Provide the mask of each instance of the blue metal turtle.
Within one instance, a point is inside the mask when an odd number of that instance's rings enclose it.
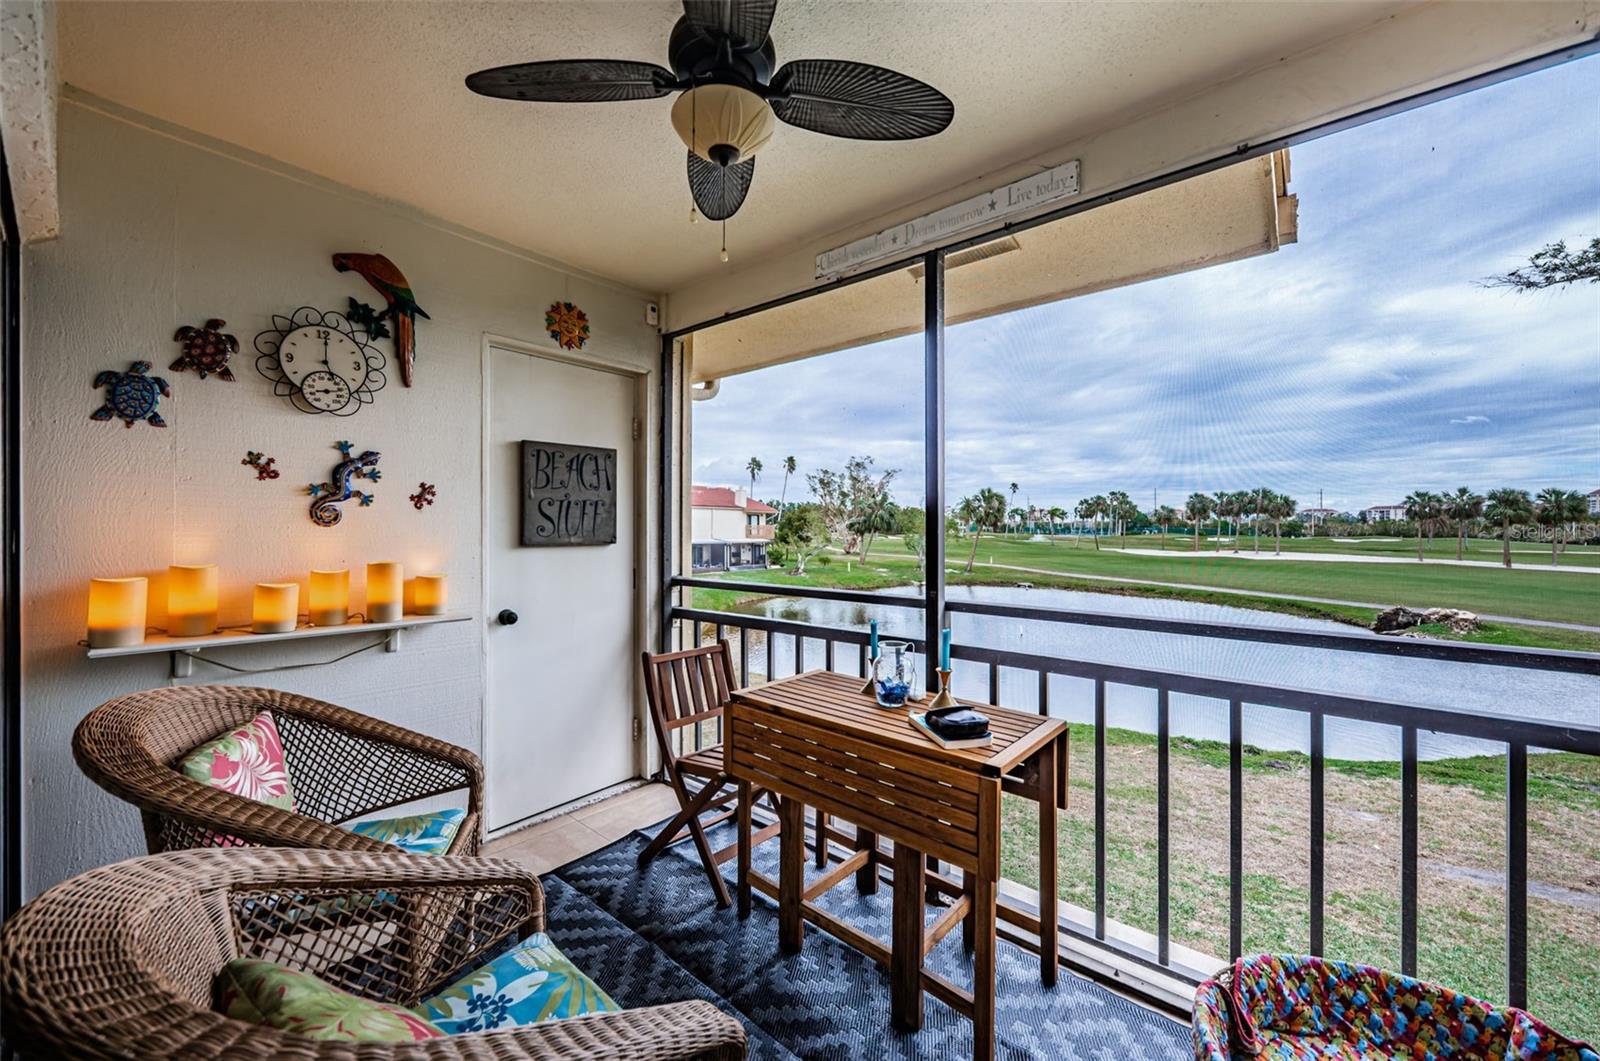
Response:
[[[90,415],[92,420],[107,421],[120,417],[130,429],[137,420],[143,420],[156,427],[165,427],[166,423],[156,410],[159,398],[171,395],[170,387],[165,379],[147,375],[152,366],[149,361],[134,361],[127,372],[102,371],[94,378],[94,388],[106,388],[106,403]]]

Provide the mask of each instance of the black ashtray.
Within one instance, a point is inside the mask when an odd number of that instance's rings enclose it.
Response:
[[[964,740],[982,737],[989,733],[990,720],[985,715],[968,707],[959,706],[931,710],[926,713],[924,720],[929,729],[947,740]]]

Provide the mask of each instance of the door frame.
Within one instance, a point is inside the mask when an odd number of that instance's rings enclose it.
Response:
[[[482,636],[482,683],[479,744],[486,774],[483,815],[486,840],[515,831],[555,808],[549,808],[495,829],[490,829],[493,786],[490,780],[497,756],[488,735],[494,710],[491,686],[489,634],[494,621],[490,610],[491,484],[491,358],[494,349],[632,379],[635,428],[632,441],[633,473],[633,598],[629,628],[630,658],[638,655],[648,642],[650,623],[644,595],[646,566],[650,553],[649,530],[650,465],[649,442],[651,435],[650,397],[656,372],[606,355],[567,351],[548,343],[527,341],[488,332],[482,334],[480,360],[481,421],[480,456],[479,610]],[[630,667],[633,778],[647,777],[650,763],[641,679],[637,669]]]

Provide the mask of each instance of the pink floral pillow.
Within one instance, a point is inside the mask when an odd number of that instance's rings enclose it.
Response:
[[[208,785],[288,811],[294,811],[294,798],[282,743],[271,711],[263,711],[244,726],[197,747],[180,761],[178,768],[184,775]]]

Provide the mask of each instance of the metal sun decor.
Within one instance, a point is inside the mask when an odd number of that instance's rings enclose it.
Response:
[[[437,493],[436,486],[421,481],[418,492],[408,496],[415,509],[421,511],[424,507],[433,505]]]
[[[300,412],[349,416],[373,401],[373,395],[386,384],[384,355],[369,343],[370,335],[358,329],[341,313],[302,306],[289,316],[273,315],[271,328],[256,335],[257,371],[274,384],[274,395],[286,398]]]
[[[133,362],[127,372],[103,371],[97,374],[93,384],[95,389],[106,389],[106,400],[102,406],[90,414],[91,420],[108,421],[119,417],[129,429],[138,421],[142,420],[157,428],[168,426],[156,409],[160,398],[172,394],[166,379],[148,375],[152,365],[147,361],[139,360]]]
[[[415,355],[415,321],[418,316],[429,319],[429,315],[418,306],[407,278],[385,255],[372,253],[338,253],[331,258],[334,268],[340,272],[356,272],[384,297],[388,307],[381,313],[395,323],[394,344],[402,385],[409,388],[412,384]],[[368,336],[377,339],[388,332],[375,330],[382,325],[369,316]],[[352,299],[352,307],[361,304]]]
[[[227,361],[240,348],[236,336],[219,331],[227,323],[221,318],[210,318],[200,327],[186,325],[177,329],[173,340],[182,344],[182,351],[179,357],[169,365],[169,370],[177,371],[194,370],[202,381],[210,373],[225,381],[232,382],[236,380]]]
[[[276,462],[276,458],[266,457],[261,453],[256,451],[247,451],[246,457],[239,463],[255,469],[257,481],[273,480],[280,477],[280,472],[273,467]]]
[[[589,339],[590,329],[587,315],[571,302],[556,301],[547,310],[545,322],[550,337],[564,349],[572,350],[581,349]]]
[[[357,454],[352,454],[353,446],[349,441],[342,440],[334,444],[344,458],[334,467],[328,482],[308,485],[308,493],[313,499],[310,509],[311,520],[319,526],[330,527],[337,525],[343,517],[339,505],[354,498],[363,507],[370,506],[375,499],[374,495],[353,488],[353,480],[360,478],[374,483],[380,479],[381,473],[377,467],[381,454],[377,451],[367,450]]]

